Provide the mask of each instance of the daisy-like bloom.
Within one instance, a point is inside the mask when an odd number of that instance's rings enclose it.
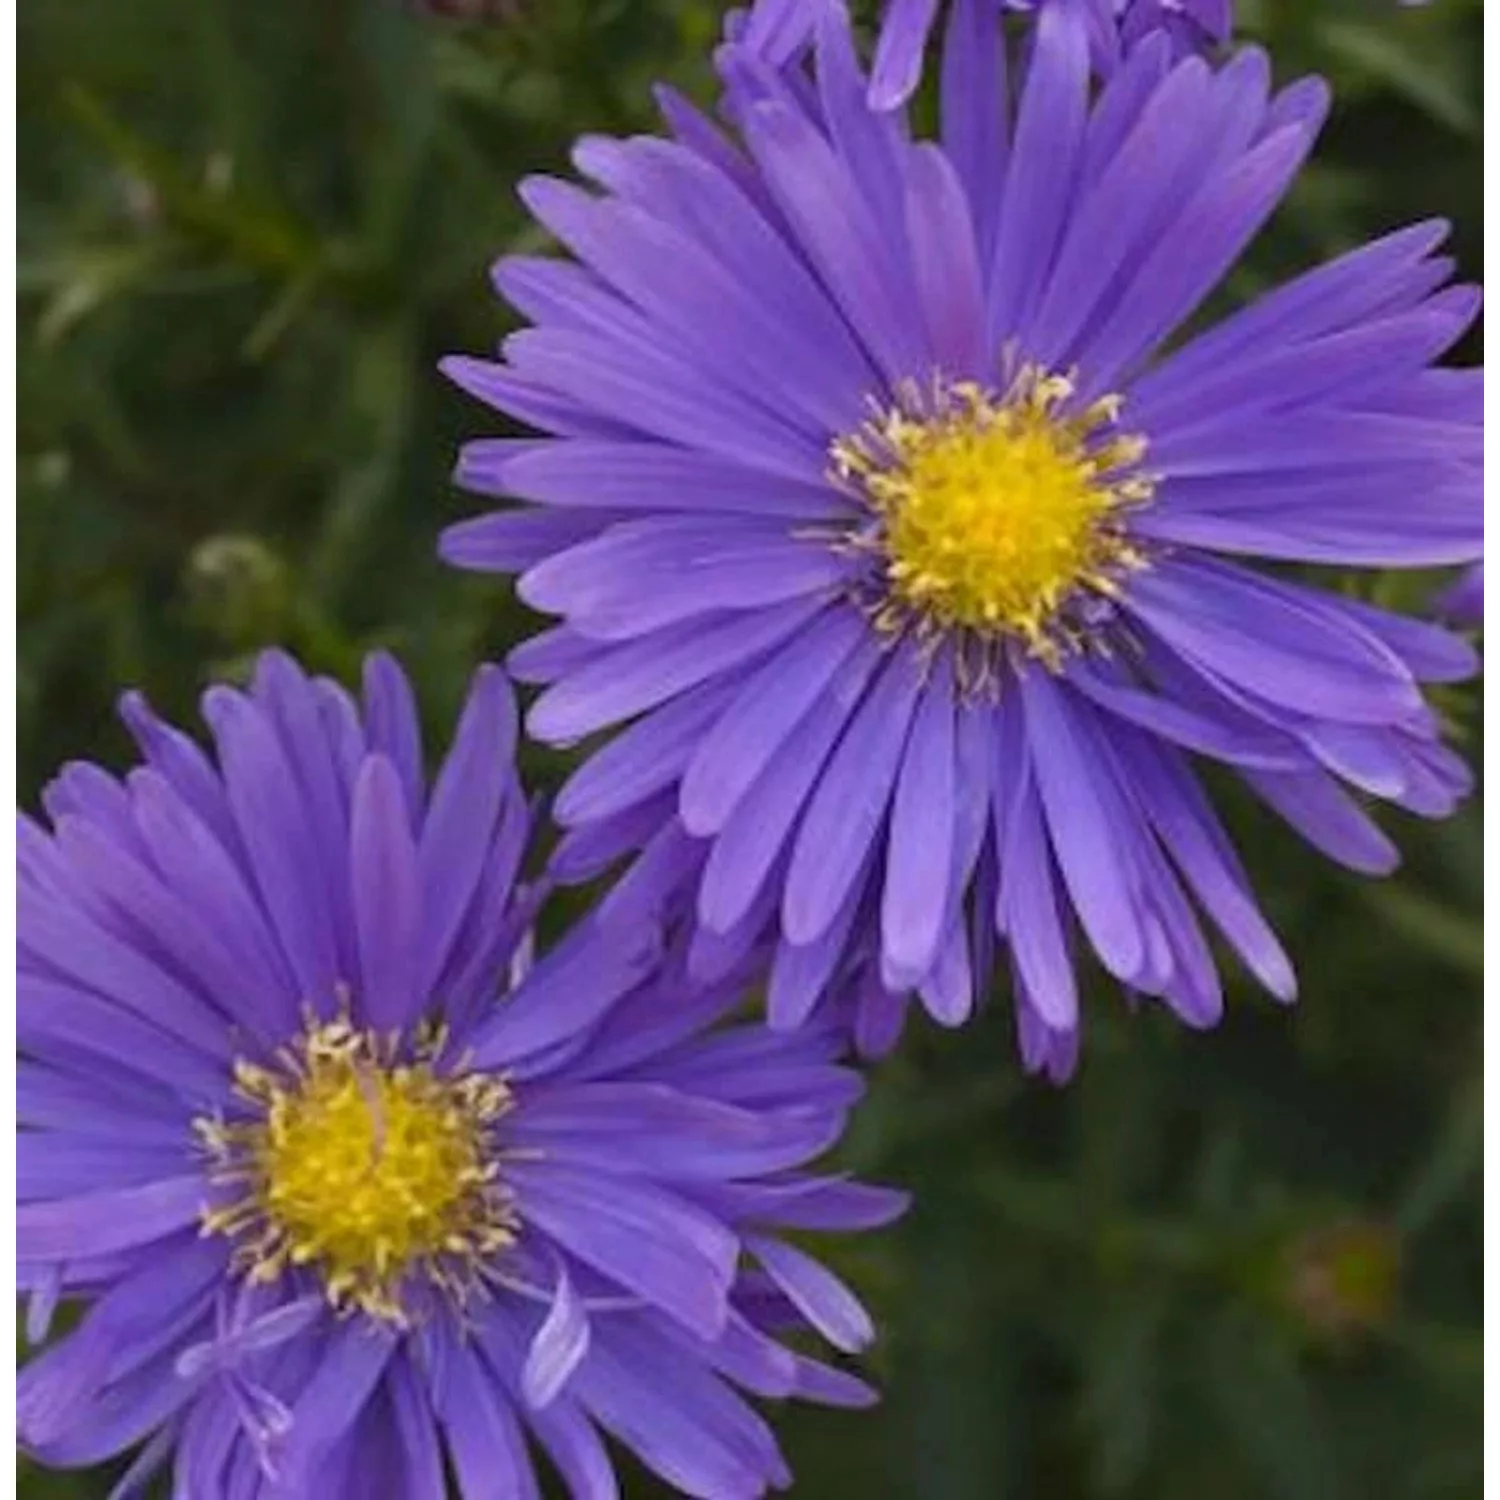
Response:
[[[1484,621],[1484,569],[1481,561],[1465,571],[1458,580],[1447,587],[1439,596],[1436,606],[1438,615],[1456,624],[1468,626],[1482,626]]]
[[[517,718],[509,685],[496,669],[480,671],[447,761],[429,789],[409,686],[388,657],[368,663],[363,703],[270,654],[247,694],[216,687],[204,697],[218,765],[133,695],[122,710],[146,760],[121,783],[92,765],[70,765],[45,794],[52,829],[20,820],[18,1258],[34,1339],[61,1298],[90,1302],[77,1328],[20,1372],[18,1418],[23,1445],[43,1464],[83,1466],[144,1444],[118,1494],[171,1461],[178,1496],[442,1500],[446,1462],[468,1500],[539,1496],[533,1445],[580,1500],[618,1494],[602,1435],[612,1435],[679,1491],[708,1500],[758,1496],[789,1481],[771,1431],[740,1394],[862,1405],[869,1388],[778,1343],[777,1331],[812,1325],[845,1350],[864,1345],[872,1327],[854,1297],[781,1229],[844,1230],[885,1222],[903,1207],[900,1195],[798,1170],[834,1140],[859,1089],[829,1031],[789,1039],[713,1023],[735,1002],[737,981],[688,991],[677,968],[580,927],[533,964],[527,949],[540,889],[516,883],[533,821],[511,760]]]
[[[1114,72],[1127,48],[1156,31],[1167,37],[1178,56],[1204,51],[1228,41],[1233,23],[1233,0],[982,0],[986,33],[969,32],[970,45],[992,48],[999,44],[995,30],[1007,12],[1031,17],[1048,8],[1087,41],[1094,67],[1104,77]],[[869,101],[876,110],[893,109],[907,102],[921,81],[923,57],[939,13],[939,0],[887,0],[869,84]],[[757,0],[748,12],[733,13],[728,33],[732,39],[778,67],[799,58],[817,28],[819,15],[829,0]]]
[[[1088,59],[1078,36],[1045,9],[1012,113],[991,56],[966,40],[986,7],[961,3],[949,35],[941,142],[912,143],[899,116],[871,112],[846,24],[824,23],[816,79],[788,75],[735,48],[721,58],[743,137],[734,145],[676,98],[666,103],[678,140],[585,140],[574,159],[601,191],[533,178],[522,196],[577,260],[509,258],[496,267],[497,286],[536,325],[505,340],[502,362],[450,360],[451,378],[544,437],[470,444],[457,476],[472,491],[535,502],[453,527],[443,550],[459,566],[519,572],[522,597],[564,621],[514,653],[517,675],[549,685],[530,711],[529,730],[556,745],[623,727],[560,794],[562,877],[591,875],[629,848],[645,848],[612,902],[695,927],[694,962],[711,968],[774,927],[769,1015],[778,1028],[851,1001],[863,1045],[889,1045],[912,989],[940,1022],[962,1023],[1005,944],[1027,1063],[1065,1074],[1079,1029],[1074,950],[1080,938],[1131,993],[1157,996],[1198,1027],[1218,1019],[1222,996],[1201,913],[1276,996],[1292,999],[1295,979],[1191,768],[1189,752],[1223,763],[1318,849],[1355,870],[1389,872],[1396,850],[1340,782],[1428,816],[1447,815],[1471,783],[1418,687],[1471,674],[1474,652],[1446,633],[1239,559],[1394,567],[1464,561],[1480,553],[1480,372],[1431,368],[1475,316],[1477,294],[1448,282],[1441,223],[1403,230],[1306,275],[1200,334],[1179,334],[1279,202],[1311,146],[1327,102],[1316,79],[1272,95],[1265,55],[1248,50],[1220,69],[1148,40],[1091,104]]]

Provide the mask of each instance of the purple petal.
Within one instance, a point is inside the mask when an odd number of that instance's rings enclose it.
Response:
[[[578,1376],[579,1396],[595,1419],[634,1452],[655,1473],[685,1494],[724,1500],[756,1500],[771,1488],[785,1488],[791,1481],[769,1428],[751,1409],[700,1363],[682,1359],[675,1345],[635,1316],[612,1320],[608,1337],[600,1336]]]
[[[560,1260],[557,1266],[557,1282],[551,1306],[529,1349],[522,1374],[522,1391],[527,1402],[535,1410],[551,1404],[567,1384],[589,1347],[590,1325],[582,1299],[577,1296]]]
[[[857,876],[886,813],[922,684],[920,666],[905,648],[891,659],[855,714],[822,777],[800,826],[787,876],[783,908],[783,925],[788,940],[797,945],[813,941],[833,920]]]
[[[869,87],[870,108],[883,111],[899,108],[914,93],[920,80],[924,49],[936,15],[937,0],[892,0],[882,26]]]
[[[498,1012],[469,1039],[475,1066],[516,1068],[522,1059],[535,1056],[592,1023],[649,972],[655,958],[654,946],[646,934],[631,942],[613,939],[601,942],[595,929],[587,921],[575,925],[566,937],[540,959]]]
[[[533,608],[566,616],[573,628],[595,640],[631,640],[655,630],[727,610],[749,611],[829,591],[844,581],[852,565],[830,546],[789,536],[783,523],[667,515],[616,525],[597,537],[548,558],[523,575],[518,592]]]
[[[254,988],[255,974],[247,974],[235,952],[221,942],[215,929],[201,919],[193,904],[180,898],[175,890],[92,824],[76,817],[63,817],[57,825],[57,844],[76,871],[130,924],[120,931],[129,936],[131,925],[178,973],[194,979],[199,993],[265,1038],[260,1000]]]
[[[65,1200],[21,1205],[17,1212],[17,1256],[28,1260],[65,1260],[112,1253],[154,1243],[193,1222],[207,1201],[202,1179],[195,1174],[153,1182],[148,1185],[93,1193]]]
[[[594,510],[556,510],[548,508],[519,507],[489,513],[446,527],[439,540],[439,556],[453,566],[467,570],[508,574],[524,572],[558,552],[590,539],[618,519],[617,513]]]
[[[502,1390],[483,1362],[467,1348],[459,1348],[453,1353],[447,1389],[440,1408],[458,1488],[464,1500],[486,1500],[498,1494],[518,1500],[538,1500],[540,1493],[519,1426]]]
[[[827,689],[830,680],[869,631],[866,622],[852,609],[834,608],[816,617],[799,635],[742,684],[732,704],[703,739],[683,778],[680,813],[688,830],[703,837],[720,831],[750,787]]]
[[[1052,264],[1046,268],[1037,310],[1026,337],[1027,351],[1049,367],[1056,368],[1097,315],[1111,289],[1119,285],[1121,268],[1137,262],[1162,214],[1189,175],[1184,167],[1200,165],[1204,132],[1182,129],[1182,120],[1206,117],[1212,77],[1206,67],[1197,62],[1177,69],[1145,99],[1145,105],[1108,168],[1079,195]],[[1123,100],[1118,82],[1108,90],[1088,129],[1091,149],[1105,109]],[[1133,71],[1127,89],[1147,75]]]
[[[66,984],[54,982],[24,971],[17,975],[16,1043],[23,1051],[44,1061],[56,1056],[65,1062],[81,1054],[110,1069],[126,1069],[171,1090],[183,1100],[202,1106],[220,1100],[231,1082],[227,1065],[214,1066],[200,1053],[182,1043],[170,1033],[101,998]]]
[[[599,643],[586,639],[565,625],[543,631],[513,648],[506,658],[506,669],[515,682],[527,684],[544,684],[573,673],[600,656],[604,652]]]
[[[993,261],[989,270],[989,327],[992,347],[999,347],[1029,324],[1029,309],[1056,248],[1075,183],[1086,118],[1089,76],[1086,38],[1078,17],[1065,6],[1047,4],[1040,11],[1031,62],[1017,116],[1014,146],[1009,162]]]
[[[419,879],[417,850],[411,829],[405,794],[397,770],[383,754],[368,756],[354,788],[349,859],[360,974],[359,1013],[364,1023],[380,1033],[399,1030],[417,1015],[425,998],[418,986],[418,939],[423,913],[423,890]]]
[[[283,1038],[298,1022],[298,985],[251,883],[251,875],[159,774],[148,769],[132,773],[131,786],[138,828],[157,870],[179,890],[190,890],[205,920],[212,923],[221,943],[231,948],[248,984],[254,987],[263,1019],[253,1027],[259,1035]]]
[[[504,348],[519,375],[554,389],[589,411],[606,412],[651,438],[700,449],[774,477],[802,484],[816,483],[824,471],[825,453],[816,438],[768,415],[721,381],[706,381],[704,369],[680,356],[662,339],[546,328],[524,330],[509,337]]]
[[[938,147],[926,145],[915,148],[908,163],[905,220],[911,247],[916,287],[936,367],[951,379],[984,379],[989,374],[984,343],[984,287],[967,200],[954,169]]]
[[[982,268],[991,264],[997,213],[1008,161],[1008,112],[1005,43],[987,0],[952,0],[945,32],[941,82],[942,146],[958,177],[974,220],[976,246]]]
[[[911,727],[892,806],[881,913],[882,961],[890,971],[915,984],[933,965],[944,933],[950,867],[953,859],[956,829],[956,714],[950,657],[944,652],[927,681]]]
[[[369,750],[384,755],[398,773],[411,826],[418,828],[425,804],[425,780],[421,729],[411,684],[393,657],[384,652],[373,652],[366,660],[363,673],[364,709]]]
[[[225,1020],[137,947],[114,938],[71,909],[24,884],[17,888],[16,919],[22,953],[32,955],[59,977],[106,996],[212,1058],[227,1058],[230,1042]]]
[[[638,437],[638,433],[622,422],[610,420],[585,409],[579,402],[535,378],[499,363],[465,357],[448,357],[439,362],[440,372],[463,390],[494,409],[532,427],[557,435],[610,440]]]
[[[1383,876],[1392,873],[1400,864],[1400,855],[1393,843],[1340,787],[1335,780],[1319,770],[1297,774],[1244,772],[1246,782],[1312,845],[1337,862],[1366,875]]]
[[[1443,221],[1429,221],[1394,232],[1335,259],[1270,292],[1184,345],[1138,382],[1133,400],[1143,414],[1156,418],[1159,398],[1194,392],[1201,380],[1236,368],[1245,355],[1278,348],[1339,328],[1353,326],[1389,302],[1392,286],[1446,237],[1449,228]]]
[[[1458,636],[1425,621],[1411,619],[1353,599],[1339,599],[1340,607],[1379,639],[1403,661],[1415,678],[1427,682],[1459,682],[1476,676],[1480,669],[1479,656],[1472,645]]]
[[[739,1183],[728,1186],[736,1214],[763,1226],[801,1230],[843,1232],[884,1227],[902,1216],[911,1205],[910,1193],[837,1178],[805,1177],[777,1182]]]
[[[305,851],[312,861],[302,872],[303,886],[315,879],[320,882],[338,976],[348,976],[354,963],[354,936],[349,903],[349,878],[347,866],[349,804],[324,726],[321,695],[294,660],[284,652],[271,649],[257,659],[251,694],[279,740],[306,829]]]
[[[962,1027],[972,1016],[976,998],[973,968],[969,952],[965,922],[960,914],[955,914],[945,931],[932,968],[922,981],[918,991],[926,1010],[938,1024],[951,1028]]]
[[[618,1484],[608,1455],[595,1427],[567,1393],[542,1408],[525,1411],[526,1425],[548,1453],[571,1494],[582,1500],[619,1500]],[[517,1375],[525,1364],[532,1325],[521,1328],[521,1321],[492,1306],[477,1331],[492,1370],[513,1400],[524,1400]]]
[[[1042,1019],[1052,1030],[1065,1031],[1078,1025],[1077,983],[1063,917],[1058,905],[1056,882],[1041,811],[1030,774],[1022,778],[1006,819],[1008,841],[1001,855],[1001,924],[1008,936],[1015,966]]]
[[[1128,981],[1145,960],[1139,913],[1123,855],[1118,846],[1096,767],[1092,765],[1074,714],[1060,690],[1043,670],[1028,670],[1020,676],[1030,757],[1056,858],[1080,919],[1098,955],[1114,975]]]
[[[740,617],[721,618],[681,632],[667,642],[652,636],[617,647],[545,691],[528,714],[528,729],[537,738],[554,745],[571,744],[593,732],[644,711],[714,676],[752,661],[803,627],[824,607],[821,600],[797,600]]]
[[[1247,720],[1221,723],[1167,696],[1158,696],[1106,679],[1100,663],[1074,663],[1067,680],[1089,699],[1112,714],[1155,735],[1192,750],[1230,763],[1274,770],[1295,770],[1305,763],[1305,758],[1287,738]]]
[[[722,1329],[727,1313],[727,1296],[739,1250],[738,1242],[721,1223],[665,1189],[612,1174],[579,1171],[551,1162],[536,1166],[518,1163],[511,1165],[507,1178],[526,1222],[625,1289],[635,1293],[704,1338],[712,1338]]]
[[[142,694],[132,692],[124,695],[117,706],[120,715],[150,765],[215,836],[220,845],[238,859],[240,855],[239,841],[222,783],[204,751],[186,734],[156,717]]]
[[[473,893],[481,877],[503,799],[515,778],[513,762],[518,724],[515,698],[500,669],[486,665],[477,671],[448,756],[436,781],[417,854],[418,884],[422,895],[421,966],[417,976],[418,989],[427,994],[444,968]]]
[[[610,817],[636,805],[679,780],[706,736],[712,740],[713,726],[736,694],[736,683],[710,683],[684,695],[635,723],[589,757],[561,788],[552,811],[559,824],[570,827]]]
[[[873,861],[871,850],[833,919],[813,941],[796,946],[784,938],[777,945],[767,985],[767,1017],[769,1025],[776,1031],[789,1031],[803,1025],[829,987],[842,961],[855,922],[867,905],[865,894]]]
[[[745,138],[778,205],[794,228],[800,246],[888,381],[894,385],[922,368],[921,342],[901,312],[901,292],[886,238],[842,163],[814,124],[785,104],[768,102],[756,105],[745,123]]]
[[[1375,637],[1309,591],[1223,565],[1178,561],[1132,579],[1128,607],[1165,640],[1205,670],[1274,703],[1294,709],[1313,702],[1328,716],[1376,724],[1421,708],[1421,695],[1401,661]]]
[[[850,1353],[857,1353],[872,1343],[876,1332],[869,1315],[842,1282],[811,1257],[783,1242],[759,1236],[747,1237],[746,1244],[767,1272],[815,1328],[836,1347]]]
[[[382,1376],[396,1348],[396,1337],[367,1319],[361,1318],[336,1325],[322,1348],[318,1365],[293,1408],[291,1428],[277,1461],[285,1483],[294,1490],[356,1423]]]
[[[534,446],[491,459],[484,443],[469,444],[460,465],[459,482],[472,485],[481,478],[485,493],[504,493],[547,505],[621,511],[717,513],[783,517],[792,520],[813,521],[846,513],[849,504],[833,487],[770,479],[755,471],[705,453],[644,441],[625,443],[574,440]]]
[[[423,1374],[414,1368],[410,1356],[399,1354],[389,1364],[383,1388],[388,1397],[395,1425],[394,1440],[401,1453],[405,1479],[404,1500],[444,1500],[446,1493],[442,1451]]]
[[[17,1066],[16,1107],[18,1123],[39,1128],[54,1128],[83,1136],[106,1137],[119,1134],[172,1146],[180,1145],[188,1135],[190,1119],[186,1102],[178,1096],[119,1071],[85,1067],[80,1077],[77,1056],[63,1060],[68,1073],[24,1059]]]
[[[1178,759],[1142,745],[1130,759],[1142,792],[1141,803],[1156,826],[1169,853],[1224,936],[1273,995],[1288,1003],[1296,998],[1297,981],[1289,958],[1257,907],[1244,872],[1196,781]]]
[[[123,1138],[79,1138],[63,1132],[23,1131],[16,1136],[16,1196],[18,1202],[61,1199],[152,1183],[177,1176],[191,1166],[187,1145],[172,1147],[159,1143]]]
[[[229,799],[260,897],[298,982],[302,1001],[315,1006],[332,1006],[340,977],[326,884],[309,874],[321,867],[311,851],[312,832],[292,770],[270,723],[254,704],[228,689],[214,688],[204,698],[204,711],[218,742]]]
[[[1311,146],[1311,136],[1305,128],[1290,125],[1268,138],[1202,187],[1135,274],[1130,295],[1090,339],[1087,396],[1118,388],[1123,375],[1151,345],[1191,314],[1280,201]]]

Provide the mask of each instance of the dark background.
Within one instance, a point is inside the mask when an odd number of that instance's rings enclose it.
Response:
[[[130,683],[185,720],[201,688],[271,641],[348,680],[371,645],[394,646],[417,678],[434,728],[448,725],[474,660],[499,654],[534,627],[502,582],[454,575],[434,560],[436,530],[472,509],[446,482],[458,439],[489,425],[433,372],[442,352],[484,352],[507,328],[483,275],[498,253],[539,244],[512,191],[524,172],[560,168],[577,133],[650,129],[648,82],[665,77],[707,100],[706,54],[720,18],[705,0],[517,0],[476,23],[402,8],[401,0],[29,0],[20,8],[20,761],[23,800],[67,757],[127,761],[111,702]],[[1481,829],[1477,804],[1445,827],[1389,817],[1409,862],[1383,885],[1345,877],[1220,788],[1238,842],[1303,975],[1301,1007],[1282,1013],[1235,975],[1227,1024],[1200,1038],[1096,985],[1080,1076],[1062,1093],[1019,1076],[1005,997],[958,1037],[919,1027],[877,1080],[844,1155],[858,1169],[917,1189],[919,1204],[904,1226],[833,1253],[877,1309],[883,1333],[871,1363],[889,1398],[873,1416],[797,1410],[780,1419],[803,1496],[991,1500],[1469,1497],[1480,1490]],[[1270,42],[1282,80],[1313,67],[1332,75],[1340,102],[1316,162],[1231,289],[1234,296],[1413,217],[1451,216],[1464,268],[1479,275],[1481,0],[1403,11],[1391,0],[1244,0],[1244,25]],[[25,1471],[24,1497],[104,1496],[109,1478]],[[1345,585],[1420,610],[1433,576],[1349,580]],[[1478,688],[1444,696],[1456,733],[1478,755]],[[532,776],[555,784],[563,759],[529,748]],[[659,1493],[632,1472],[630,1495]]]

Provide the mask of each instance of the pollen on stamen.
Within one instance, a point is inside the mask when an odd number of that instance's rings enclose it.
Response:
[[[852,541],[879,559],[879,595],[871,609],[878,626],[895,634],[913,627],[927,641],[958,634],[984,658],[1010,641],[1052,666],[1082,639],[1067,610],[1083,595],[1114,597],[1121,576],[1146,564],[1127,536],[1124,522],[1155,492],[1153,480],[1140,469],[1146,443],[1118,429],[1122,399],[1110,395],[1080,406],[1073,378],[1025,366],[999,397],[974,383],[939,384],[929,393],[910,387],[899,402],[832,446],[835,481],[862,501],[873,519]]]
[[[230,1236],[239,1268],[251,1282],[271,1282],[293,1267],[316,1274],[331,1305],[401,1326],[412,1320],[412,1292],[423,1283],[461,1301],[478,1284],[484,1263],[514,1242],[519,1222],[497,1167],[493,1126],[513,1105],[510,1090],[499,1077],[440,1068],[441,1038],[426,1039],[410,1056],[402,1056],[397,1043],[338,1021],[311,1026],[270,1068],[239,1063],[235,1087],[250,1116],[245,1119],[202,1118],[194,1123],[199,1142],[210,1158],[210,1175],[225,1201],[203,1214],[202,1232]]]

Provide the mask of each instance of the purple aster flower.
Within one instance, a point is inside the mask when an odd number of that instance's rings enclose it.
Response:
[[[1045,10],[1012,112],[992,54],[965,37],[984,9],[961,4],[949,35],[941,142],[913,143],[899,117],[870,111],[847,27],[824,23],[815,88],[734,48],[722,59],[742,139],[734,145],[675,96],[666,105],[679,139],[583,140],[574,159],[601,191],[532,178],[521,193],[577,260],[510,257],[496,267],[497,286],[535,325],[506,339],[501,362],[453,358],[446,372],[474,395],[548,436],[478,442],[464,449],[457,478],[474,492],[533,501],[453,527],[442,550],[458,566],[520,573],[521,596],[564,622],[516,651],[512,670],[548,687],[529,712],[530,732],[556,745],[621,728],[559,795],[559,878],[583,878],[642,848],[599,919],[690,924],[697,970],[711,972],[775,930],[768,1010],[778,1029],[850,1004],[863,1047],[891,1045],[912,990],[941,1023],[962,1023],[1005,945],[1025,1061],[1060,1076],[1071,1066],[1079,1022],[1075,950],[1081,943],[1133,994],[1160,997],[1196,1027],[1219,1018],[1222,994],[1202,915],[1278,998],[1293,998],[1294,975],[1194,774],[1189,754],[1226,764],[1275,812],[1333,860],[1375,875],[1396,865],[1395,848],[1341,784],[1431,817],[1447,815],[1471,785],[1418,686],[1468,676],[1475,654],[1450,635],[1240,559],[1379,567],[1457,563],[1480,554],[1480,372],[1431,367],[1475,317],[1477,293],[1449,286],[1441,223],[1403,230],[1309,273],[1200,334],[1178,335],[1279,202],[1310,148],[1327,105],[1324,84],[1310,79],[1273,95],[1264,54],[1174,64],[1165,38],[1142,44],[1092,106],[1086,50],[1056,10]]]
[[[1468,626],[1482,626],[1484,622],[1484,569],[1481,561],[1466,569],[1456,582],[1452,583],[1439,595],[1436,605],[1438,614],[1456,624]]]
[[[1154,31],[1163,31],[1169,38],[1178,57],[1211,50],[1228,42],[1233,28],[1233,0],[1124,0],[1123,4],[1116,0],[1122,46],[1127,49]]]
[[[1203,51],[1228,40],[1233,23],[1232,0],[978,0],[978,4],[954,5],[954,12],[981,12],[989,29],[998,25],[1005,11],[1033,17],[1050,8],[1087,40],[1094,68],[1105,77],[1118,67],[1123,51],[1154,32],[1166,34],[1178,56]],[[883,110],[897,108],[911,97],[920,82],[924,54],[939,13],[939,0],[887,0],[869,86],[871,107]],[[749,12],[734,12],[727,32],[731,39],[776,65],[785,65],[801,56],[817,28],[819,16],[830,0],[757,0]],[[962,18],[971,44],[994,47],[998,39],[973,31],[974,15]]]
[[[23,1445],[43,1464],[84,1466],[141,1444],[132,1480],[171,1460],[183,1496],[440,1496],[447,1462],[466,1498],[538,1496],[531,1443],[579,1498],[617,1493],[601,1434],[613,1435],[678,1491],[710,1500],[758,1496],[789,1481],[770,1430],[739,1393],[860,1406],[871,1394],[859,1380],[789,1350],[774,1335],[809,1324],[847,1351],[866,1344],[872,1326],[850,1292],[780,1230],[844,1230],[889,1221],[901,1196],[799,1169],[836,1139],[859,1081],[835,1063],[840,1041],[830,1030],[780,1039],[759,1028],[710,1029],[737,997],[738,980],[688,990],[679,967],[580,927],[533,963],[528,936],[541,891],[516,882],[533,822],[512,761],[517,711],[503,675],[480,671],[447,762],[429,789],[409,686],[388,657],[367,664],[363,705],[279,655],[266,655],[247,694],[216,687],[203,700],[219,763],[129,695],[122,712],[146,760],[121,783],[93,765],[70,765],[44,794],[52,829],[20,820],[18,1262],[36,1339],[60,1298],[90,1302],[77,1328],[21,1371],[17,1414]]]

